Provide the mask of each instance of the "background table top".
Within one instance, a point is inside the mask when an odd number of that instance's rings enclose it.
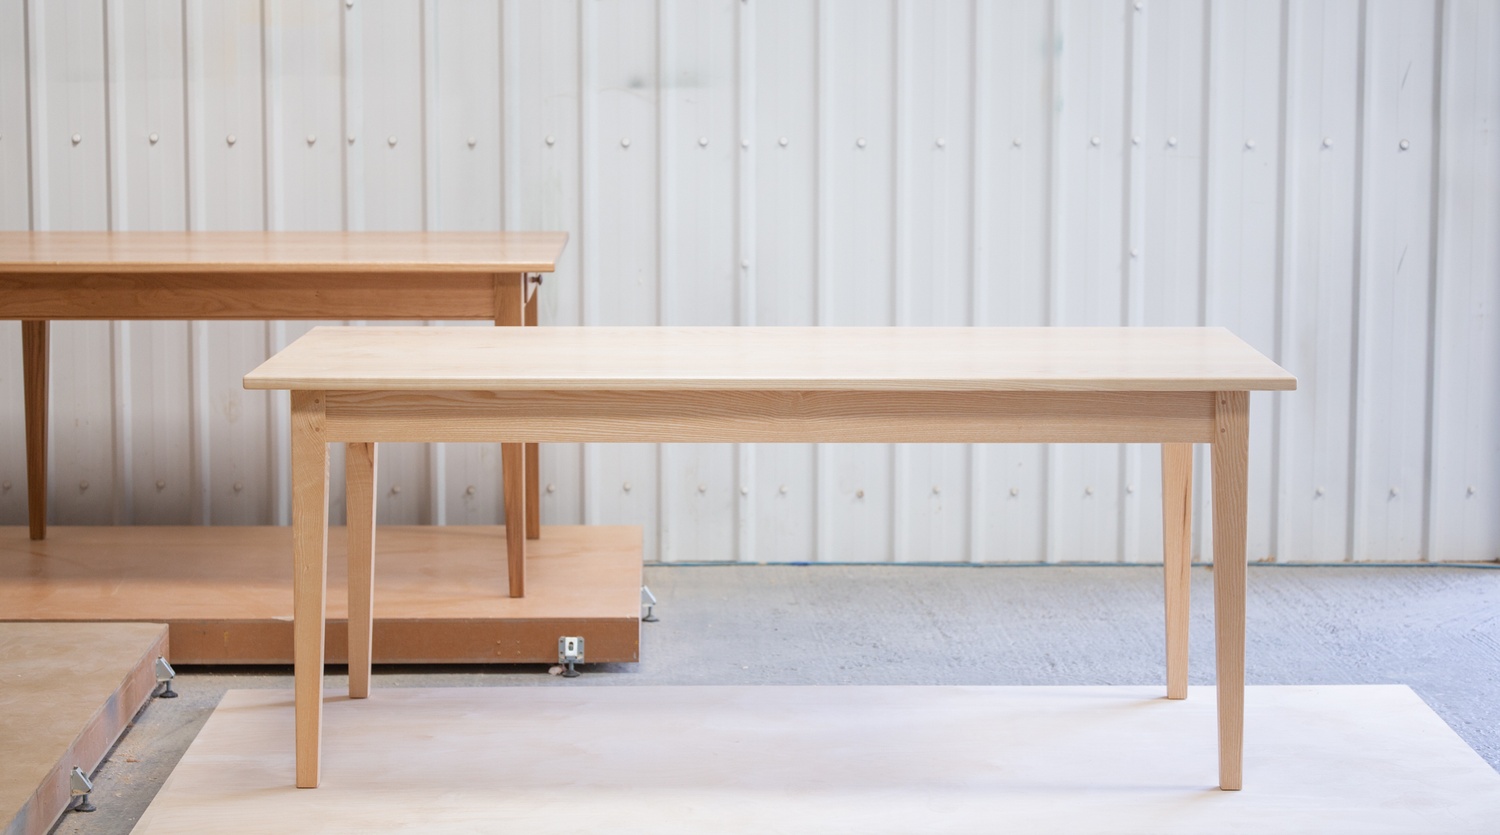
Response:
[[[491,273],[552,272],[568,239],[566,232],[0,232],[0,274],[77,273],[81,272],[148,273],[360,272],[365,273],[434,272]]]
[[[553,327],[545,328],[319,327],[307,333],[245,377],[245,388],[329,390],[652,390],[656,389],[991,391],[1194,391],[1295,389],[1297,379],[1224,328],[804,328]]]

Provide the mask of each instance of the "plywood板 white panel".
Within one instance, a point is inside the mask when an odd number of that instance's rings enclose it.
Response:
[[[1281,279],[1278,257],[1281,231],[1278,205],[1283,157],[1281,107],[1283,84],[1282,17],[1248,1],[1213,4],[1209,21],[1209,81],[1206,186],[1205,242],[1204,301],[1206,324],[1226,326],[1269,357],[1278,355],[1277,329]],[[1248,552],[1262,558],[1275,555],[1275,396],[1251,398],[1248,533]],[[1159,494],[1161,469],[1148,459],[1154,451],[1146,448],[1148,464],[1142,467],[1144,496]],[[1211,512],[1210,491],[1199,488],[1198,518],[1206,520]],[[1195,481],[1209,486],[1206,461],[1200,460]],[[1141,527],[1155,532],[1156,549],[1160,547],[1160,523]]]
[[[746,265],[739,263],[737,202],[739,156],[747,151],[740,144],[738,65],[738,3],[731,0],[662,3],[659,34],[660,76],[660,272],[661,323],[676,325],[736,325],[740,321],[739,288]],[[673,562],[731,558],[737,554],[741,497],[735,444],[681,444],[662,447],[661,495],[662,559]],[[682,223],[683,216],[696,218],[690,227]]]
[[[30,158],[28,112],[29,52],[26,0],[4,0],[0,5],[0,230],[21,230],[30,228],[31,218]]]
[[[1361,28],[1358,3],[1339,0],[1291,5],[1288,23],[1285,208],[1283,217],[1282,364],[1300,377],[1296,397],[1282,397],[1278,516],[1278,559],[1286,561],[1337,561],[1349,558],[1350,487],[1353,483],[1351,461],[1356,256],[1359,216],[1359,98],[1350,94],[1358,85]]]
[[[585,243],[587,299],[585,303],[585,324],[648,325],[661,323],[661,241],[658,234],[662,205],[659,184],[661,161],[659,113],[660,23],[656,4],[643,0],[604,0],[583,5],[589,19],[580,51],[593,53],[592,74],[583,77],[585,107],[592,109],[593,120],[585,126],[581,141],[596,162],[595,180],[586,184],[584,201],[598,204],[585,210],[585,229],[594,229]],[[644,524],[644,551],[648,559],[658,559],[662,552],[658,525],[660,448],[650,445],[587,445],[583,465],[586,475],[585,523],[590,524]]]
[[[1099,12],[1089,3],[1061,2],[1056,10],[1057,133],[1051,138],[1059,171],[1054,219],[1057,224],[1050,301],[1050,325],[1120,325],[1125,319],[1123,191],[1127,145],[1125,88],[1117,82],[1126,73],[1125,18],[1132,8],[1122,3]],[[1048,505],[1049,535],[1046,547],[1047,560],[1118,560],[1121,548],[1122,451],[1116,446],[1057,446],[1049,455]]]
[[[585,290],[580,253],[587,244],[578,233],[583,195],[580,176],[580,96],[579,6],[545,2],[508,2],[503,5],[504,158],[506,183],[504,226],[511,229],[569,230],[573,235],[556,268],[538,291],[538,320],[543,325],[581,325]],[[581,445],[546,445],[541,449],[542,519],[544,524],[580,524],[583,519],[583,490],[582,449]]]
[[[818,325],[887,325],[896,323],[896,202],[897,121],[896,78],[902,70],[896,2],[868,3],[829,0],[822,4],[819,26],[821,63],[819,108],[825,112],[820,130],[819,165],[828,169],[822,175]],[[818,448],[818,559],[832,561],[889,561],[893,555],[893,447],[886,445],[824,445]]]
[[[1053,7],[1021,0],[1005,5],[976,3],[975,137],[974,248],[974,324],[985,326],[1040,326],[1048,323],[1053,199],[1052,133],[1055,95]],[[983,445],[975,447],[975,518],[972,559],[976,561],[1038,561],[1045,552],[1046,521],[1046,447],[1035,445]]]
[[[158,2],[0,0],[0,228],[566,229],[571,242],[539,298],[545,324],[1223,324],[1301,377],[1299,392],[1251,398],[1249,555],[1256,560],[1489,560],[1499,557],[1500,370],[1496,121],[1500,11],[1472,0],[1152,3],[716,0],[293,3],[284,0]],[[544,521],[644,523],[650,556],[686,560],[1159,560],[1158,447],[558,447],[543,450]],[[243,392],[239,375],[315,323],[59,323],[54,330],[52,505],[56,521],[288,521],[286,397]],[[386,521],[497,521],[501,514],[494,448],[392,446],[383,457],[381,492]],[[3,323],[0,337],[0,523],[25,519],[19,328]],[[1198,452],[1194,554],[1210,559],[1208,459]],[[343,515],[342,450],[334,448],[333,517]]]
[[[1450,2],[1443,6],[1439,143],[1437,173],[1437,246],[1434,275],[1433,363],[1431,375],[1431,470],[1428,559],[1434,560],[1493,560],[1500,548],[1500,438],[1500,334],[1500,208],[1500,70],[1500,7],[1488,2]]]
[[[312,230],[336,230],[344,227],[344,150],[346,146],[343,107],[342,12],[345,7],[336,3],[309,4],[290,0],[265,0],[268,188],[268,224],[271,229]]]
[[[746,252],[745,277],[755,285],[744,321],[761,325],[788,326],[816,324],[818,315],[818,88],[818,6],[798,0],[766,0],[747,12],[753,16],[746,25],[757,33],[752,57],[754,70],[753,123],[744,133],[750,138],[755,177],[740,188],[753,190],[754,213],[741,219],[754,230],[754,247]],[[753,455],[753,477],[746,477],[753,501],[744,511],[752,517],[754,544],[750,553],[740,552],[739,559],[805,562],[816,560],[816,453],[811,444],[748,445]]]
[[[974,3],[947,3],[918,10],[912,2],[900,2],[898,12],[898,137],[896,303],[896,323],[909,325],[966,326],[974,324],[973,203],[974,165]],[[971,445],[898,445],[894,447],[893,556],[898,561],[966,562],[971,558]]]
[[[1365,6],[1361,196],[1358,288],[1354,471],[1350,558],[1382,562],[1420,559],[1425,549],[1424,525],[1428,446],[1428,400],[1433,204],[1438,13],[1437,2],[1377,2]]]

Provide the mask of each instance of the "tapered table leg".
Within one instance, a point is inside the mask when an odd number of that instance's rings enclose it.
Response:
[[[1161,447],[1164,563],[1167,699],[1185,699],[1187,695],[1189,654],[1190,552],[1192,462],[1192,445],[1187,443],[1163,443]]]
[[[527,479],[527,444],[501,444],[503,495],[507,536],[507,553],[509,584],[509,595],[516,598],[524,597],[525,561],[525,545],[528,521],[526,513],[528,488]],[[503,274],[495,276],[495,325],[500,326],[524,326],[526,321],[527,295],[528,289],[524,274]],[[525,357],[515,357],[516,362],[524,362]]]
[[[47,450],[49,379],[49,320],[27,320],[22,322],[22,341],[29,528],[31,540],[45,540],[47,521],[47,489],[48,459]]]
[[[1220,778],[1221,790],[1240,790],[1242,783],[1246,616],[1246,530],[1248,474],[1248,392],[1219,392],[1216,401],[1216,432],[1212,449],[1214,578]]]
[[[294,569],[293,582],[295,731],[296,743],[296,787],[315,788],[319,783],[326,612],[328,496],[329,459],[325,431],[325,399],[322,391],[291,391],[291,442],[293,513],[292,524]]]
[[[349,697],[355,699],[367,698],[369,694],[372,658],[373,578],[376,531],[376,508],[375,489],[378,451],[376,443],[348,443],[346,451],[348,573],[348,657]]]
[[[526,539],[540,539],[541,516],[540,511],[540,477],[539,444],[529,443],[526,447]],[[528,288],[529,295],[525,307],[525,327],[535,327],[538,323],[538,303],[540,276],[534,276],[536,284]]]

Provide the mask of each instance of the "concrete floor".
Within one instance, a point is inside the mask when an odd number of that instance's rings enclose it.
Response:
[[[659,623],[643,625],[641,664],[593,665],[573,681],[549,676],[543,666],[377,667],[375,687],[600,686],[730,684],[1149,684],[1163,681],[1160,567],[1143,566],[1071,567],[760,566],[648,566],[647,581],[659,599]],[[1448,567],[1251,567],[1247,682],[1254,684],[1408,684],[1498,771],[1500,767],[1500,569]],[[128,833],[228,688],[291,688],[288,668],[188,668],[179,670],[177,700],[150,702],[95,776],[97,813],[67,813],[54,831],[60,833]],[[1208,569],[1194,569],[1191,683],[1213,683],[1212,580]],[[329,675],[328,689],[345,688],[343,676]]]

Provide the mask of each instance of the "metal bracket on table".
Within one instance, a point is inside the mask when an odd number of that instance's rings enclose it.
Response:
[[[154,668],[157,685],[163,687],[162,693],[156,694],[158,698],[168,699],[177,698],[178,694],[172,690],[172,681],[175,677],[175,671],[164,658],[159,656],[155,663]]]
[[[543,279],[543,275],[539,273],[531,273],[524,276],[524,280],[526,287],[526,300],[529,302],[533,295],[541,286]]]
[[[579,677],[579,673],[575,668],[575,664],[584,662],[584,653],[585,639],[580,636],[563,636],[558,639],[558,663],[566,666],[562,676],[568,678]]]
[[[89,796],[93,789],[93,785],[90,779],[78,766],[74,766],[70,774],[70,810],[81,812],[92,812],[98,808],[90,802]],[[76,805],[72,805],[74,799],[78,801]]]
[[[651,623],[660,621],[654,614],[654,606],[657,604],[657,600],[647,585],[642,585],[641,590],[641,603],[646,609],[645,614],[642,618],[642,622]]]

